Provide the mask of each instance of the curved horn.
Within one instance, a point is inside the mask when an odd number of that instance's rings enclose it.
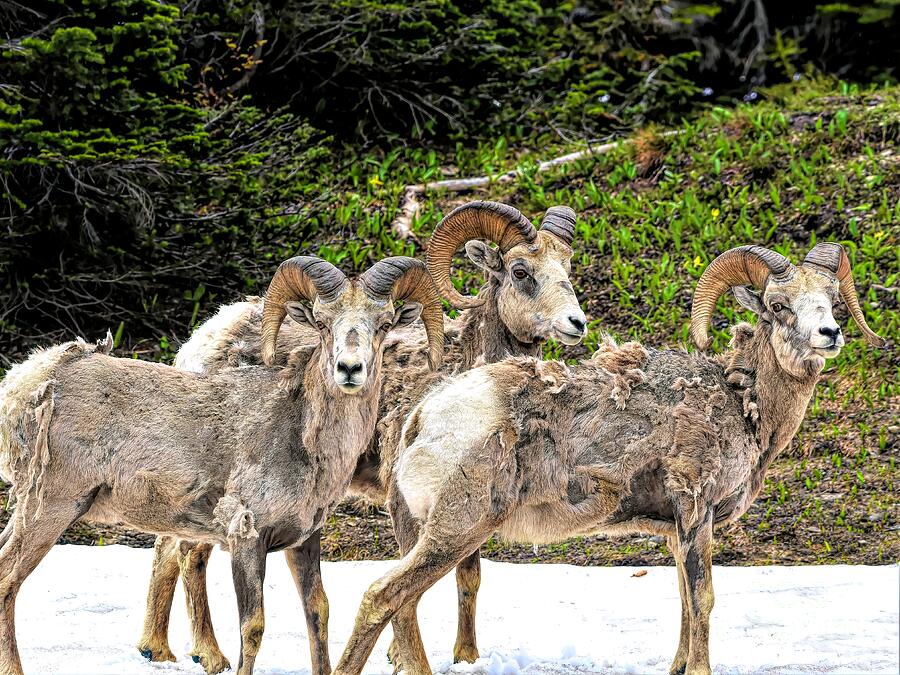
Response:
[[[760,246],[751,245],[733,248],[719,255],[706,269],[698,282],[692,303],[690,333],[695,344],[701,349],[706,349],[711,341],[707,331],[711,316],[719,297],[733,286],[750,285],[763,289],[770,274],[778,276],[786,274],[794,266],[787,258],[778,253]]]
[[[574,238],[576,221],[577,217],[574,210],[566,206],[554,206],[547,210],[541,223],[540,230],[549,232],[555,236],[568,246],[571,247]]]
[[[261,326],[262,358],[265,365],[273,365],[275,358],[277,336],[286,313],[285,303],[289,301],[303,299],[313,303],[318,296],[323,302],[331,302],[339,296],[348,282],[346,276],[332,264],[315,256],[297,256],[281,263],[271,281],[265,295]]]
[[[359,279],[367,293],[371,296],[382,298],[390,298],[395,301],[405,300],[421,303],[423,307],[421,317],[424,324],[428,340],[428,361],[431,369],[436,370],[440,365],[443,357],[444,343],[444,330],[443,315],[440,295],[425,265],[420,261],[404,256],[386,258],[377,262],[362,274]]]
[[[480,305],[484,302],[475,298],[467,298],[456,291],[450,278],[450,272],[453,255],[464,243],[472,239],[486,239],[497,244],[501,252],[505,253],[515,245],[533,242],[537,235],[537,231],[529,220],[514,207],[496,202],[475,201],[456,208],[438,224],[428,244],[427,255],[427,268],[439,291],[454,308],[463,309]]]
[[[801,266],[822,271],[838,279],[841,296],[868,343],[874,346],[881,347],[885,345],[885,340],[876,334],[868,325],[860,306],[858,297],[852,277],[850,262],[846,252],[841,244],[827,242],[818,244],[811,249],[805,258]]]

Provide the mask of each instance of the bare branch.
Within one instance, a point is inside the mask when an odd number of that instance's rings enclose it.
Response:
[[[392,232],[400,239],[411,239],[421,244],[412,230],[412,222],[420,210],[419,197],[429,191],[459,192],[495,184],[503,184],[511,182],[524,175],[525,171],[521,168],[495,175],[487,175],[469,178],[461,178],[405,186],[399,214],[392,224]],[[631,141],[626,139],[594,146],[541,162],[537,165],[536,174],[558,166],[594,156],[605,154]],[[682,133],[679,129],[665,132],[661,136],[670,136]]]

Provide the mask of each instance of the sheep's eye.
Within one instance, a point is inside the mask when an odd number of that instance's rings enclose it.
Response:
[[[780,303],[773,303],[771,307],[772,311],[776,313],[782,311],[783,307],[784,306]]]
[[[516,279],[523,279],[528,276],[527,272],[522,268],[516,268],[513,270],[513,274]]]
[[[392,325],[393,325],[391,321],[387,321],[381,325],[381,330],[383,331],[387,331],[391,329]]]
[[[322,321],[316,321],[316,327],[320,330],[325,330],[326,326],[325,325]]]

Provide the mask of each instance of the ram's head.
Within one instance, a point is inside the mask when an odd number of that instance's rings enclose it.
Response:
[[[421,316],[428,336],[428,359],[433,370],[439,366],[443,353],[443,319],[439,294],[423,263],[407,257],[392,257],[377,262],[356,279],[351,280],[330,263],[312,256],[299,256],[281,263],[265,296],[262,324],[262,355],[264,363],[271,365],[274,361],[277,336],[285,315],[318,331],[326,370],[339,390],[348,394],[359,393],[371,383],[371,376],[380,362],[385,337],[392,329],[409,324]]]
[[[540,229],[536,229],[524,215],[511,206],[493,202],[475,201],[455,209],[438,224],[428,245],[427,265],[442,295],[457,309],[471,308],[486,302],[483,296],[465,297],[454,289],[450,276],[453,255],[464,244],[469,258],[489,275],[497,286],[496,297],[500,319],[516,339],[524,343],[538,342],[552,336],[569,345],[580,343],[586,333],[586,319],[576,297],[569,277],[576,217],[571,208],[560,206],[550,208],[545,215]],[[496,250],[484,242],[497,244]]]
[[[836,243],[820,243],[809,252],[801,265],[797,266],[781,254],[760,246],[743,246],[732,249],[718,256],[703,273],[694,295],[691,323],[691,335],[697,347],[706,348],[711,340],[708,335],[707,328],[718,298],[730,288],[743,306],[757,314],[761,321],[771,324],[771,343],[782,368],[797,375],[820,370],[825,359],[837,356],[845,342],[841,328],[834,318],[834,307],[843,302],[868,342],[876,346],[883,346],[884,341],[870,329],[861,310],[847,255],[842,246]]]

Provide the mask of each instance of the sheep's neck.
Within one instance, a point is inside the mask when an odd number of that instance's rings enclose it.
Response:
[[[345,488],[349,482],[358,457],[365,451],[374,433],[381,387],[381,359],[376,359],[365,389],[358,394],[347,395],[337,391],[330,374],[330,366],[324,353],[317,347],[304,373],[303,385],[304,397],[304,422],[303,443],[310,456],[326,457],[332,469],[331,480],[338,482]]]
[[[482,305],[465,311],[460,315],[463,325],[461,338],[464,346],[462,357],[461,370],[467,370],[482,364],[498,362],[510,356],[530,356],[538,358],[542,355],[542,341],[522,342],[513,335],[501,319],[498,304],[499,282],[492,279],[479,295],[486,301]]]
[[[791,375],[779,365],[770,341],[771,325],[760,320],[751,336],[735,337],[736,347],[725,355],[729,365],[753,378],[752,393],[758,406],[759,418],[757,424],[757,432],[760,445],[760,456],[750,476],[749,503],[755,499],[762,487],[765,475],[774,460],[789,444],[799,429],[819,378],[819,372],[802,377]]]

